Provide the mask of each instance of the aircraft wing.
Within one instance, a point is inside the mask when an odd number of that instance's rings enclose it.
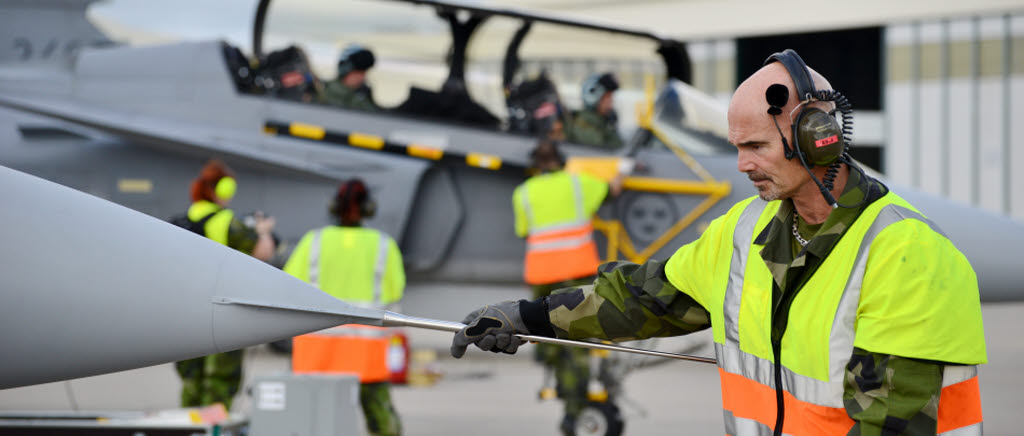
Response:
[[[30,98],[6,95],[0,95],[0,106],[53,118],[90,128],[146,146],[201,156],[224,155],[289,171],[335,179],[343,177],[341,169],[303,158],[302,146],[274,144],[274,152],[268,145],[274,141],[289,141],[257,133],[255,127],[251,132],[240,129],[211,126],[177,120],[168,120],[149,115],[133,115],[120,110],[111,110],[63,100],[34,97]]]

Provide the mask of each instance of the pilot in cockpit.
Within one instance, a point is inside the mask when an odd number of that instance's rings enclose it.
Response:
[[[379,111],[380,107],[374,102],[371,89],[366,83],[366,72],[375,64],[375,58],[372,52],[366,47],[356,44],[351,44],[343,50],[339,58],[337,79],[327,83],[321,101],[330,105],[345,108],[372,111]]]
[[[623,143],[618,133],[617,118],[613,105],[613,94],[619,87],[618,81],[612,73],[593,74],[584,81],[581,92],[583,106],[582,110],[574,113],[566,134],[568,142],[590,145],[607,148],[619,148]]]

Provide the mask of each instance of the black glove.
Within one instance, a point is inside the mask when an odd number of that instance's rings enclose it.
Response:
[[[453,357],[460,358],[464,355],[468,345],[472,343],[484,351],[501,352],[513,355],[524,341],[514,336],[516,334],[530,334],[521,317],[518,301],[504,301],[499,303],[486,306],[471,313],[461,322],[468,325],[458,332],[454,337],[450,351]]]

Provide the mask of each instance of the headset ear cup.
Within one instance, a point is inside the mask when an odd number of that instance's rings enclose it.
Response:
[[[235,195],[237,188],[237,181],[232,177],[226,176],[219,179],[214,188],[214,195],[220,200],[230,200]]]
[[[794,124],[793,138],[797,152],[803,155],[805,161],[811,165],[826,166],[836,161],[843,153],[845,149],[845,143],[842,130],[837,120],[826,112],[817,108],[809,107],[803,109],[798,115]]]
[[[374,216],[377,208],[376,202],[368,196],[365,196],[365,200],[361,202],[360,209],[361,216],[364,218],[370,218]]]

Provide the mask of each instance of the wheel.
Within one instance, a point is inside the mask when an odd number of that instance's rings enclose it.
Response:
[[[618,436],[622,434],[624,427],[624,422],[618,407],[615,404],[608,402],[603,403],[591,402],[582,409],[575,422],[575,436]]]

